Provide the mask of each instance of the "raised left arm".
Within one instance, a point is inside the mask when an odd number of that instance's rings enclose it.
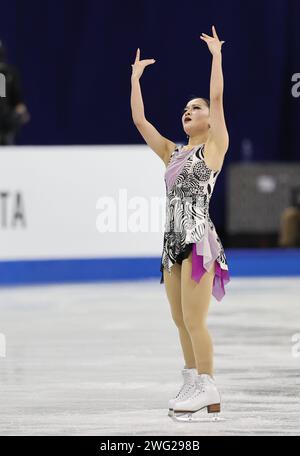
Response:
[[[229,143],[229,137],[225,121],[223,105],[223,92],[224,84],[222,68],[222,57],[221,48],[224,41],[220,41],[218,37],[214,25],[212,29],[214,37],[211,37],[203,33],[201,37],[207,44],[212,54],[212,63],[210,85],[210,132],[207,144],[210,149],[214,149],[215,152],[224,156],[228,149]]]

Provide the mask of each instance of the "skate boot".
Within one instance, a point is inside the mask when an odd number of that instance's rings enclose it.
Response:
[[[207,408],[207,412],[212,415],[212,421],[220,421],[219,415],[221,408],[220,404],[221,402],[221,396],[216,386],[214,378],[207,374],[197,374],[195,379],[196,381],[196,387],[194,392],[187,399],[177,400],[173,406],[172,414],[168,415],[177,421],[203,421],[203,412],[201,415],[201,410]]]
[[[196,387],[195,379],[197,374],[197,369],[195,368],[184,368],[180,371],[183,377],[184,382],[179,391],[175,397],[169,400],[169,416],[173,415],[173,410],[175,402],[178,400],[183,400],[188,398],[195,391]]]

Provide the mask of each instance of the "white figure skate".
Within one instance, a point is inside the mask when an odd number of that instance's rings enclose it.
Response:
[[[174,398],[170,399],[168,404],[169,406],[169,410],[168,415],[172,417],[173,413],[174,406],[177,400],[185,400],[189,397],[195,392],[196,388],[196,384],[195,380],[197,375],[197,369],[195,368],[184,368],[180,371],[183,377],[184,382],[176,396]]]
[[[215,384],[214,378],[207,374],[197,374],[195,379],[196,383],[195,392],[186,399],[176,401],[173,405],[173,409],[169,416],[176,421],[205,421],[205,419],[201,410],[207,408],[207,412],[213,415],[208,420],[217,421],[223,420],[219,415],[221,408],[221,396]]]

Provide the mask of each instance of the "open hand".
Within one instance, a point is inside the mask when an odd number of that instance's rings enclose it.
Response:
[[[146,66],[151,64],[155,63],[155,59],[150,59],[140,60],[140,50],[138,47],[134,64],[130,65],[132,66],[132,76],[130,77],[135,77],[140,78]]]
[[[204,33],[201,34],[203,35],[199,37],[206,42],[212,55],[220,53],[221,51],[222,46],[225,41],[220,41],[216,32],[216,30],[214,26],[212,26],[212,29],[213,37],[210,36]]]

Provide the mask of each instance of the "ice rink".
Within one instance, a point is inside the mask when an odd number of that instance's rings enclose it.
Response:
[[[214,344],[215,378],[222,398],[221,415],[224,420],[219,422],[207,421],[208,413],[203,411],[204,422],[196,423],[176,423],[167,416],[169,399],[177,392],[182,382],[181,372],[183,361],[177,330],[172,320],[164,286],[156,280],[129,282],[7,287],[0,288],[0,299],[2,354],[0,358],[1,402],[0,435],[95,435],[99,436],[134,435],[174,435],[300,435],[300,348],[296,341],[300,339],[300,279],[296,277],[279,278],[233,277],[227,288],[225,298],[220,303],[212,297],[208,322]]]

